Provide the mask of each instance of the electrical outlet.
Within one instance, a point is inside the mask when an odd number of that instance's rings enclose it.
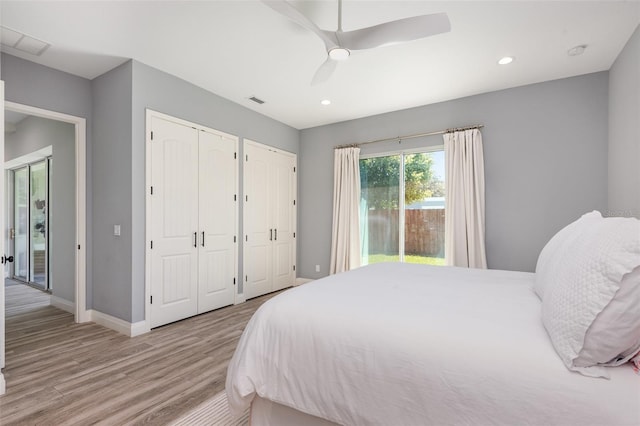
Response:
[[[320,272],[320,265],[316,265],[315,267],[315,271],[318,272]]]

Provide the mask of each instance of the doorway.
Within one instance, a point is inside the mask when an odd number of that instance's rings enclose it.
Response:
[[[5,270],[5,274],[52,291],[50,304],[74,314],[75,322],[85,322],[91,319],[86,307],[86,119],[11,102],[5,102],[5,117],[14,114],[22,115],[33,122],[29,130],[29,139],[48,140],[48,148],[44,142],[26,152],[10,153],[8,131],[5,127],[5,144],[3,151],[7,154],[5,167],[13,170],[5,173],[8,182],[5,188],[8,192],[22,192],[25,196],[10,208],[5,208],[5,227],[9,232],[4,242],[6,251],[15,250],[15,262]],[[44,122],[58,123],[56,128],[65,129],[65,143],[59,146],[54,142],[58,136],[41,129],[49,129]],[[15,240],[10,240],[12,224],[15,230]],[[20,158],[21,164],[11,164],[11,159]],[[11,222],[16,215],[16,223]],[[5,196],[5,201],[12,201]]]
[[[74,275],[73,285],[75,297],[70,298],[75,301],[66,308],[73,313],[75,322],[86,322],[91,320],[90,313],[86,308],[86,250],[87,246],[86,233],[86,119],[79,117],[12,102],[4,102],[4,82],[0,80],[0,118],[4,117],[6,112],[10,111],[69,123],[73,125],[74,131],[72,147],[75,153],[75,160],[73,166],[73,170],[75,177],[75,202],[73,202],[73,215],[75,219],[75,228],[72,233],[73,245],[75,254],[73,261],[68,267],[73,269]],[[0,285],[0,350],[0,395],[5,393],[5,380],[2,370],[5,366],[5,287]],[[3,129],[0,135],[0,164],[4,164],[5,138],[5,121],[0,119],[0,125]],[[4,265],[11,260],[4,254],[7,244],[6,239],[0,239],[0,255]],[[5,173],[0,173],[0,202],[5,202]],[[6,212],[6,203],[0,210],[0,223],[6,227],[7,210]]]

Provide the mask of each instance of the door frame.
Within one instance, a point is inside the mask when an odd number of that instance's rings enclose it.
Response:
[[[144,298],[145,302],[144,325],[143,334],[151,330],[151,303],[150,299],[151,293],[151,245],[150,245],[152,230],[151,205],[151,173],[152,159],[150,145],[151,147],[151,128],[152,118],[158,118],[162,119],[186,126],[231,138],[235,138],[238,141],[236,146],[238,151],[240,150],[240,137],[214,129],[150,109],[146,107],[145,112],[145,219],[145,289]],[[234,292],[234,304],[244,301],[238,293],[239,271],[239,248],[237,244],[234,255],[235,261],[234,269],[235,269],[236,282]],[[238,244],[240,244],[239,232],[239,206],[240,202],[237,201],[234,214],[236,218],[235,233],[237,237]],[[240,162],[238,162],[235,191],[239,200]],[[236,153],[240,156],[240,151]]]
[[[0,312],[0,395],[4,394],[6,390],[6,384],[2,370],[5,366],[5,286],[3,282],[0,288],[0,308],[3,312]],[[5,108],[4,103],[4,81],[0,80],[0,163],[4,165],[4,112]],[[0,175],[0,203],[4,203],[5,195],[5,175],[4,171]],[[0,256],[4,256],[5,240],[2,236],[0,239]],[[4,214],[5,210],[4,205],[0,209],[0,222],[4,227],[5,221]],[[4,273],[5,267],[3,262],[2,273],[2,278],[4,281]]]
[[[75,184],[76,240],[77,248],[75,256],[75,286],[74,317],[75,323],[81,323],[91,321],[90,314],[86,308],[86,247],[87,243],[86,232],[86,119],[84,118],[9,101],[5,101],[3,109],[43,118],[73,124],[75,129]],[[4,149],[4,140],[0,148]]]

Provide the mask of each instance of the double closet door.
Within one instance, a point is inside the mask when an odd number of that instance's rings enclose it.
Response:
[[[237,195],[238,182],[237,137],[164,117],[151,116],[151,137],[150,228],[150,310],[151,328],[233,304],[234,299],[237,264]]]
[[[295,242],[296,220],[296,155],[250,141],[245,140],[244,147],[245,160],[243,172],[244,186],[244,212],[243,216],[244,238],[244,267],[245,277],[243,294],[247,299],[292,286],[295,280],[296,246]]]

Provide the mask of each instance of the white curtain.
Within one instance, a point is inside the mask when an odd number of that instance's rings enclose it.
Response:
[[[484,167],[482,141],[481,132],[477,129],[473,129],[444,134],[444,141],[446,168],[445,191],[445,260],[447,265],[487,269],[485,246],[485,210]]]
[[[360,148],[354,147],[335,149],[334,156],[334,191],[332,237],[330,273],[333,274],[360,267],[360,222],[359,218],[361,186],[360,187],[359,158]]]

